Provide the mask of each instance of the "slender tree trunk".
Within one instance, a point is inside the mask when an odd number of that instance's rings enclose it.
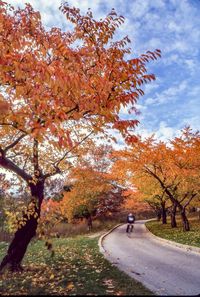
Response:
[[[183,225],[183,230],[186,231],[190,231],[190,227],[189,222],[186,215],[185,209],[183,208],[181,212],[181,216]]]
[[[93,226],[92,225],[92,218],[90,214],[89,216],[88,214],[87,219],[88,230],[91,231]]]
[[[156,209],[155,211],[156,213],[157,221],[160,221],[162,216],[161,211],[160,209]]]
[[[32,199],[28,207],[27,212],[23,214],[23,220],[20,221],[18,229],[14,235],[14,237],[8,248],[7,255],[3,259],[0,265],[0,272],[7,264],[11,269],[13,271],[17,271],[22,270],[21,263],[31,239],[36,235],[36,231],[38,223],[38,218],[40,217],[40,213],[44,190],[44,179],[35,185],[31,184],[30,186],[32,197]]]
[[[162,224],[167,224],[167,217],[165,205],[165,202],[161,203],[162,218]]]
[[[171,226],[172,228],[176,228],[177,227],[176,216],[177,205],[175,204],[173,204],[171,208],[170,214],[171,218]]]

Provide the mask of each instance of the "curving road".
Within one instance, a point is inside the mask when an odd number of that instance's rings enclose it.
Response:
[[[186,295],[200,295],[200,253],[189,251],[167,244],[163,244],[155,238],[147,231],[143,221],[135,221],[133,234],[129,235],[125,232],[126,225],[123,225],[117,228],[104,238],[102,243],[105,257],[119,268],[124,271],[135,279],[143,283],[148,288],[153,291],[157,295],[173,295],[177,296]]]

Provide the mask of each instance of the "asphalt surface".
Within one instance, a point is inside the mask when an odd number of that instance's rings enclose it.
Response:
[[[126,224],[119,227],[114,230],[103,239],[102,244],[105,251],[104,253],[105,257],[119,268],[135,279],[142,283],[157,295],[166,296],[181,296],[185,295],[187,296],[200,295],[200,254],[193,251],[189,251],[160,242],[149,234],[144,224],[145,221],[136,221],[134,225],[134,230],[130,235],[126,233]]]

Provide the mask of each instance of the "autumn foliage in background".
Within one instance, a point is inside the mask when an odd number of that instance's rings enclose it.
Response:
[[[159,210],[164,223],[166,223],[166,214],[167,209],[171,217],[171,226],[176,228],[176,214],[178,209],[181,216],[184,230],[189,232],[190,228],[187,216],[187,208],[192,205],[198,207],[200,202],[200,170],[200,157],[199,153],[200,149],[200,131],[194,132],[188,127],[183,129],[181,135],[170,140],[168,144],[154,138],[154,136],[149,137],[144,140],[138,135],[138,141],[127,149],[122,151],[115,152],[116,161],[114,167],[115,172],[121,172],[121,177],[123,182],[134,187],[139,196],[157,211]]]

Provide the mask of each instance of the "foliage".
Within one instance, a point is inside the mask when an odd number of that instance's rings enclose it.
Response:
[[[148,195],[153,198],[157,195],[170,198],[171,203],[175,203],[181,212],[184,225],[185,223],[185,230],[189,229],[188,222],[186,216],[186,209],[190,204],[192,200],[199,204],[200,185],[199,182],[199,172],[200,160],[199,156],[200,140],[200,132],[194,132],[187,126],[182,132],[181,136],[171,140],[169,145],[163,142],[159,142],[152,136],[144,140],[139,137],[137,143],[133,144],[131,148],[114,154],[117,158],[115,172],[119,167],[124,168],[123,175],[123,179],[127,178],[132,184],[136,186],[139,191],[142,192],[145,199]]]
[[[142,193],[135,189],[128,189],[124,191],[123,196],[125,197],[123,207],[123,209],[134,213],[146,212],[146,211],[150,210],[149,204],[145,202],[147,201],[144,201]]]
[[[109,167],[111,166],[110,153],[113,147],[106,145],[94,146],[91,142],[90,148],[83,152],[82,150],[82,154],[78,164],[72,168],[68,176],[67,181],[71,186],[69,191],[64,191],[63,197],[57,205],[54,201],[49,201],[46,206],[44,204],[43,210],[48,209],[48,216],[66,218],[70,223],[73,219],[88,218],[92,216],[96,218],[103,215],[118,211],[124,201],[123,190],[117,183],[117,182],[109,171]]]
[[[67,166],[64,160],[74,146],[86,136],[101,131],[107,126],[118,129],[127,139],[131,137],[128,128],[137,125],[137,120],[125,121],[120,120],[118,114],[121,106],[134,105],[142,91],[139,87],[144,83],[155,79],[154,74],[148,74],[144,64],[160,56],[160,51],[150,52],[138,58],[126,60],[125,55],[131,51],[126,45],[130,42],[127,36],[121,41],[111,42],[117,27],[125,20],[122,16],[118,16],[114,10],[102,21],[94,20],[90,9],[85,16],[80,15],[79,10],[63,4],[60,9],[74,25],[74,31],[65,33],[57,28],[53,28],[49,31],[45,30],[41,22],[40,13],[34,11],[30,4],[26,4],[24,9],[16,10],[11,6],[1,1],[1,28],[0,34],[1,50],[0,79],[1,86],[0,97],[0,105],[2,110],[0,122],[0,134],[1,138],[0,151],[0,165],[14,172],[29,184],[36,184],[39,178],[46,178],[59,172]],[[82,41],[82,46],[74,48],[74,43],[77,39]]]

